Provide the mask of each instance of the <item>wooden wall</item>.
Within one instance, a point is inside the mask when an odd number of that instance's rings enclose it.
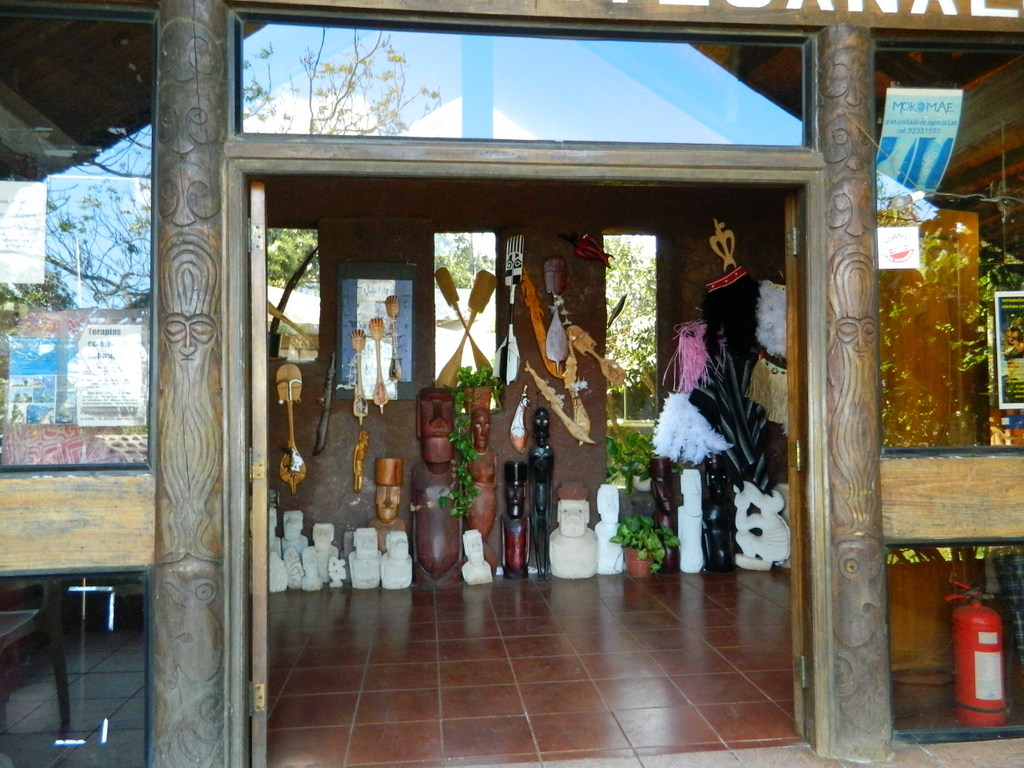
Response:
[[[150,566],[153,559],[154,533],[154,477],[149,474],[114,474],[92,475],[55,474],[50,476],[9,475],[0,480],[0,493],[3,499],[3,526],[5,546],[0,551],[0,572],[20,572],[41,570],[63,572],[75,570]]]
[[[315,522],[333,522],[338,530],[364,525],[374,514],[373,458],[387,456],[406,460],[405,506],[409,499],[408,481],[419,454],[412,401],[389,402],[382,416],[374,406],[363,427],[371,433],[362,493],[352,489],[352,453],[358,429],[349,400],[335,400],[327,449],[317,457],[311,457],[327,360],[335,344],[336,264],[341,261],[378,261],[416,264],[419,273],[414,324],[418,361],[416,388],[433,385],[433,231],[495,231],[499,237],[498,251],[503,254],[502,236],[524,233],[526,266],[544,302],[542,260],[558,253],[567,259],[569,286],[565,301],[574,321],[589,331],[603,350],[605,313],[603,265],[576,258],[558,232],[632,232],[658,236],[660,353],[667,361],[674,326],[697,317],[705,283],[722,275],[722,262],[708,246],[715,217],[734,230],[737,239],[736,258],[757,278],[781,281],[784,244],[783,191],[776,189],[718,189],[712,186],[609,185],[541,182],[486,182],[288,178],[266,178],[269,226],[319,226],[321,241],[321,306],[320,359],[300,366],[304,380],[303,402],[296,407],[296,440],[310,471],[295,495],[271,472],[271,487],[280,493],[279,510],[303,509],[307,530]],[[594,360],[580,359],[580,375],[591,385],[582,395],[592,423],[593,445],[580,446],[552,416],[551,438],[555,453],[555,485],[569,480],[583,483],[594,494],[605,476],[605,390]],[[492,416],[491,441],[502,461],[524,458],[511,449],[507,431],[515,404],[528,375],[524,372],[506,392],[504,410]],[[276,466],[285,437],[285,415],[270,386],[270,467]],[[525,309],[518,302],[516,331],[521,351],[536,370],[543,370]],[[533,410],[543,404],[531,379],[529,389]],[[493,299],[501,309],[508,305],[503,285]],[[272,363],[268,372],[271,383],[277,366]],[[785,475],[784,457],[777,475]]]

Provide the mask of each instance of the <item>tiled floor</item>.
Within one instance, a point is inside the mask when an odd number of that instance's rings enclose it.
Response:
[[[0,768],[78,768],[83,766],[109,768],[142,768],[145,762],[145,720],[146,643],[138,609],[134,615],[123,610],[112,631],[105,626],[106,606],[90,599],[84,622],[80,618],[81,597],[64,594],[64,647],[67,664],[71,722],[67,729],[61,729],[53,666],[45,649],[28,637],[17,650],[4,656],[6,679],[14,681],[14,688],[3,693],[8,697],[0,707]],[[103,614],[102,620],[95,621],[95,614]]]
[[[344,767],[371,765],[472,765],[578,759],[647,758],[662,755],[796,744],[792,715],[792,685],[788,573],[776,572],[663,576],[637,581],[618,575],[579,581],[496,580],[493,585],[442,590],[288,592],[271,595],[269,765],[273,768],[310,764]]]

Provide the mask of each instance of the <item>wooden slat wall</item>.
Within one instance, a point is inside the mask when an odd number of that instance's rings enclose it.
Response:
[[[45,569],[62,571],[147,566],[152,563],[154,550],[154,480],[151,474],[135,475],[7,477],[0,480],[0,508],[4,545],[0,550],[0,572],[20,572]]]
[[[912,458],[883,460],[881,464],[881,492],[884,536],[887,543],[1024,538],[1024,500],[1019,481],[1024,462],[1021,458],[998,457],[958,457],[954,458]]]

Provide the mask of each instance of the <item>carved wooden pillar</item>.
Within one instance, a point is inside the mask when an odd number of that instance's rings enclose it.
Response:
[[[221,0],[162,0],[159,31],[155,193],[157,246],[157,310],[159,358],[155,598],[154,765],[163,768],[183,766],[222,766],[227,764],[225,644],[225,578],[223,542],[223,457],[221,363],[221,306],[222,196],[220,183],[227,104],[227,13]]]
[[[828,308],[827,375],[828,471],[831,545],[832,667],[827,687],[832,693],[829,752],[837,757],[863,761],[883,760],[890,755],[891,723],[886,602],[879,475],[880,407],[878,384],[879,356],[877,336],[878,294],[874,254],[874,173],[872,47],[868,29],[837,24],[818,35],[818,77],[817,138],[826,163]]]

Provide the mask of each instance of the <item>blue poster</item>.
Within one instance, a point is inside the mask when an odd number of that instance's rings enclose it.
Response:
[[[885,112],[877,159],[877,173],[887,176],[906,189],[933,192],[937,190],[953,152],[962,106],[962,90],[950,89],[889,88],[886,95]]]

